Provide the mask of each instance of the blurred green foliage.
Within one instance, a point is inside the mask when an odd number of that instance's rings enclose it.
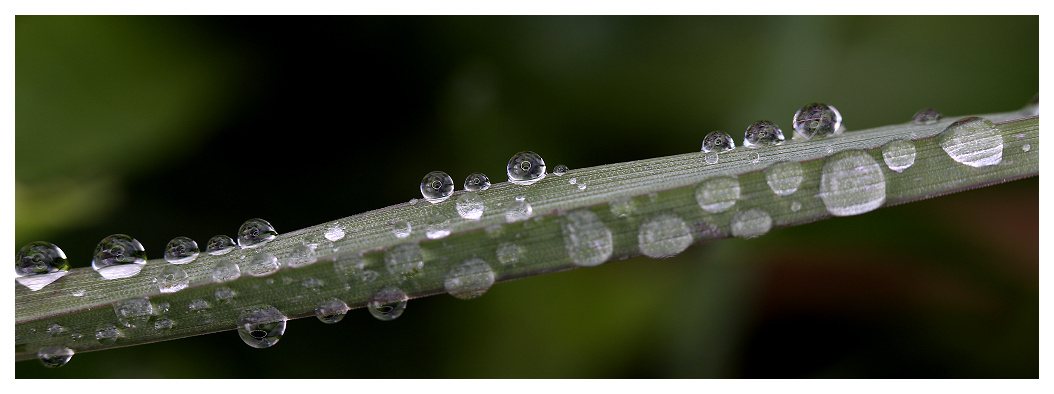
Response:
[[[1038,16],[884,17],[69,17],[16,17],[16,247],[38,239],[61,245],[74,267],[87,267],[96,242],[111,233],[132,234],[157,258],[169,239],[185,234],[203,244],[211,235],[233,234],[244,219],[260,216],[289,231],[416,198],[421,175],[443,169],[459,180],[476,170],[504,182],[504,164],[517,150],[539,151],[551,166],[562,163],[574,168],[695,151],[707,131],[724,130],[737,137],[753,120],[770,119],[786,129],[797,107],[818,100],[838,106],[850,130],[904,122],[920,108],[932,107],[952,116],[1017,109],[1039,90]],[[731,240],[696,246],[670,260],[635,259],[496,285],[485,297],[467,302],[444,296],[413,300],[400,320],[380,323],[359,309],[335,326],[306,319],[292,321],[281,343],[267,350],[251,349],[230,332],[115,350],[78,354],[63,368],[49,371],[36,362],[16,362],[16,378],[221,377],[495,377],[499,378],[704,377],[1038,377],[1038,182],[1035,178],[769,233],[753,241]]]

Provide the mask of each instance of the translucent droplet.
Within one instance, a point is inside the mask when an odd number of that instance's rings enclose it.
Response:
[[[628,217],[636,211],[636,204],[632,198],[626,197],[622,197],[611,201],[609,205],[610,210],[613,215],[623,218]]]
[[[731,223],[731,229],[733,236],[741,238],[754,238],[762,235],[768,232],[772,226],[772,220],[769,214],[759,209],[750,209],[745,211],[741,211],[734,214]]]
[[[1037,93],[1025,106],[1021,111],[1025,116],[1039,116],[1039,94]]]
[[[306,245],[299,245],[292,248],[284,260],[285,265],[292,268],[301,267],[313,264],[318,260],[314,248]]]
[[[192,300],[188,306],[188,310],[196,312],[200,312],[210,308],[209,303],[203,299],[196,299]]]
[[[171,328],[174,324],[172,320],[167,317],[163,317],[155,321],[154,327],[159,330],[163,329],[167,329]]]
[[[277,272],[280,268],[276,257],[270,253],[266,252],[261,252],[252,257],[246,268],[246,273],[251,276],[258,277],[268,276]]]
[[[793,212],[797,212],[802,208],[802,204],[798,201],[792,201],[790,207],[791,211]]]
[[[530,218],[533,213],[533,207],[527,202],[525,198],[517,198],[507,204],[507,207],[505,213],[506,221],[509,223],[520,221],[524,221]]]
[[[883,146],[882,151],[883,158],[887,166],[892,170],[897,172],[901,172],[913,165],[915,161],[916,151],[915,145],[910,140],[899,139],[890,142]]]
[[[367,307],[372,315],[379,320],[384,321],[390,321],[399,317],[404,311],[406,307],[408,299],[407,294],[397,287],[389,286],[379,290],[371,297],[367,303]]]
[[[735,143],[731,136],[721,131],[712,131],[705,136],[703,140],[702,147],[702,152],[722,152],[734,149],[735,147]]]
[[[751,124],[746,130],[744,137],[744,146],[749,147],[771,146],[781,144],[785,139],[783,132],[778,126],[771,122],[767,121],[758,121]]]
[[[803,180],[803,170],[801,164],[795,161],[784,161],[773,164],[765,170],[766,181],[771,190],[778,196],[788,196],[796,192]]]
[[[184,264],[193,261],[199,254],[198,244],[192,238],[181,236],[173,239],[167,244],[164,254],[164,259],[172,264]]]
[[[343,239],[345,236],[345,231],[341,226],[337,225],[330,225],[324,232],[324,236],[328,241],[334,242]]]
[[[405,220],[399,220],[395,222],[394,221],[392,230],[393,234],[398,238],[405,238],[409,236],[412,232],[412,228],[411,223]]]
[[[757,164],[760,162],[761,158],[759,153],[755,152],[753,152],[750,157],[751,157],[751,163],[753,164]]]
[[[38,350],[37,357],[45,367],[52,368],[57,368],[63,366],[72,358],[74,351],[68,347],[62,346],[55,345],[51,346],[46,346]]]
[[[225,235],[217,235],[209,239],[206,250],[207,254],[212,255],[223,255],[228,253],[234,249],[236,245],[233,239]]]
[[[835,107],[821,103],[813,103],[802,107],[794,115],[793,120],[793,124],[798,136],[806,139],[823,138],[835,135],[841,127],[842,117],[839,112]]]
[[[111,324],[103,324],[98,327],[96,331],[95,336],[98,342],[102,345],[109,345],[115,343],[119,335],[119,332],[115,326]]]
[[[512,242],[504,242],[497,248],[496,255],[501,264],[509,266],[517,264],[521,259],[524,252],[523,248]]]
[[[577,178],[576,178],[573,177],[568,180],[568,183],[573,185],[577,183]]]
[[[476,298],[482,295],[494,284],[495,278],[495,274],[486,261],[478,258],[472,258],[453,268],[447,275],[444,282],[444,289],[451,295],[457,298],[466,300]]]
[[[695,189],[695,197],[700,207],[704,210],[711,213],[717,213],[726,211],[734,206],[740,197],[740,186],[737,178],[727,177],[719,177],[706,180],[700,183]]]
[[[419,245],[415,243],[404,244],[396,245],[386,250],[384,257],[388,271],[392,274],[402,279],[408,279],[418,274],[424,267],[423,253]]]
[[[239,266],[230,260],[224,258],[217,261],[217,262],[212,271],[211,276],[214,282],[219,283],[231,281],[238,279],[241,274]]]
[[[127,235],[117,234],[104,238],[97,246],[93,255],[92,266],[104,279],[117,279],[131,277],[137,275],[146,263],[146,256],[145,249],[137,240]]]
[[[521,185],[529,185],[541,180],[546,176],[546,166],[544,161],[541,156],[536,153],[529,151],[524,151],[518,153],[511,158],[507,166],[507,174],[510,182]]]
[[[923,125],[927,125],[936,123],[942,118],[942,114],[938,111],[931,109],[924,109],[917,112],[913,117],[912,122],[916,124]]]
[[[613,246],[612,233],[596,214],[587,208],[584,208],[564,213],[564,221],[561,226],[565,247],[572,261],[576,265],[586,267],[602,264],[610,258],[613,252]]]
[[[1030,144],[1024,144],[1021,148],[1023,152],[1029,152],[1031,148]]]
[[[277,233],[272,225],[264,219],[255,218],[246,221],[240,227],[238,235],[238,245],[242,248],[253,248],[265,244],[276,237]]]
[[[486,190],[490,187],[491,183],[486,175],[482,173],[477,173],[472,174],[467,177],[464,185],[464,189],[470,191],[481,191]]]
[[[18,282],[33,291],[37,291],[60,278],[68,273],[70,266],[66,257],[62,250],[57,246],[48,242],[36,241],[25,245],[16,254],[16,260],[15,275]]]
[[[849,216],[869,212],[879,207],[885,202],[886,194],[886,185],[884,175],[879,165],[867,152],[860,150],[846,150],[838,153],[828,158],[823,167],[821,175],[820,196],[829,212],[835,216]]]
[[[232,299],[236,296],[236,292],[228,287],[223,286],[218,288],[214,291],[214,296],[218,302],[223,302],[228,301]]]
[[[450,221],[436,216],[433,216],[430,223],[426,226],[426,237],[430,239],[440,239],[448,236],[451,232],[451,228]]]
[[[1002,136],[994,123],[987,119],[976,117],[968,117],[955,122],[948,126],[939,136],[939,143],[943,150],[956,162],[973,167],[983,167],[998,164],[1002,161],[1003,145]]]
[[[474,192],[467,192],[457,197],[456,208],[457,212],[462,218],[470,220],[479,220],[483,214],[484,208],[484,202],[480,196]]]
[[[719,157],[718,153],[714,152],[709,152],[704,155],[704,159],[706,163],[711,164],[717,164],[719,161]]]
[[[284,334],[287,318],[277,309],[272,306],[266,305],[244,309],[240,314],[238,320],[238,331],[239,335],[244,342],[250,346],[256,348],[267,348],[276,344]]]
[[[160,302],[155,309],[155,313],[158,314],[164,314],[168,312],[170,308],[170,304],[167,302]]]
[[[561,176],[565,174],[569,169],[566,165],[563,164],[559,164],[555,166],[553,170],[553,174],[557,176]]]
[[[185,289],[189,284],[189,277],[186,271],[180,267],[175,265],[169,265],[162,268],[157,277],[157,284],[161,293],[173,293]]]
[[[584,182],[580,182],[577,184],[577,188],[580,190],[584,190],[587,188],[587,184]]]
[[[324,301],[315,307],[315,316],[322,322],[328,324],[334,324],[340,322],[345,316],[350,309],[346,303],[338,299],[335,298]]]
[[[114,311],[119,323],[125,327],[136,327],[145,324],[154,313],[153,306],[149,300],[145,297],[131,298],[118,301],[113,304]]]
[[[420,190],[425,200],[434,204],[444,201],[451,196],[454,190],[454,186],[452,178],[446,173],[441,171],[434,171],[425,175],[420,184]]]
[[[690,229],[684,221],[675,215],[663,213],[650,218],[640,225],[638,235],[639,247],[642,254],[654,258],[665,258],[674,256],[682,252],[691,244],[693,239],[690,233]]]
[[[64,327],[56,323],[57,324],[53,324],[47,328],[47,332],[53,336],[56,335],[60,334],[64,331]]]
[[[78,289],[80,288],[73,290],[71,293],[72,296],[77,297],[81,297],[85,295],[85,293],[84,289]]]

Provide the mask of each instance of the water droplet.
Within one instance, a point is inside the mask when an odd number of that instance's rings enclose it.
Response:
[[[569,169],[566,165],[562,164],[557,164],[559,165],[555,166],[553,170],[553,174],[557,176],[561,176],[565,174]]]
[[[18,282],[33,291],[39,290],[68,273],[70,266],[66,257],[62,250],[57,246],[48,242],[36,241],[25,245],[16,254],[16,260],[15,275]]]
[[[332,225],[326,228],[324,232],[324,236],[328,241],[334,242],[343,239],[345,235],[345,231],[341,226],[337,225]]]
[[[371,297],[367,303],[367,307],[372,315],[379,320],[384,321],[390,321],[399,317],[404,311],[406,307],[408,299],[407,294],[397,287],[389,286],[379,290]]]
[[[317,260],[315,249],[306,245],[299,245],[292,248],[285,259],[285,265],[292,268],[300,267],[314,264]]]
[[[74,351],[68,347],[53,345],[55,346],[47,346],[38,350],[37,357],[45,367],[52,368],[57,368],[63,366],[72,358]]]
[[[759,163],[761,159],[760,154],[756,152],[752,152],[751,156],[751,160],[750,160],[752,164],[757,164]]]
[[[164,314],[168,312],[170,308],[170,304],[167,302],[162,302],[157,305],[157,306],[155,310],[157,315],[158,314]]]
[[[936,123],[942,118],[942,114],[938,111],[931,109],[924,109],[917,112],[913,117],[912,122],[916,124],[923,125],[927,125]]]
[[[1030,144],[1024,144],[1021,148],[1023,152],[1029,152],[1031,148]]]
[[[890,142],[883,146],[882,151],[883,158],[887,166],[892,170],[897,172],[901,172],[913,165],[915,161],[916,151],[915,145],[910,140],[899,139]]]
[[[744,137],[744,146],[749,147],[756,147],[777,145],[782,143],[786,139],[781,129],[773,123],[768,121],[758,121],[751,124],[746,130]]]
[[[239,229],[238,236],[238,245],[242,248],[253,248],[264,244],[270,241],[276,237],[277,233],[272,225],[264,219],[255,218],[250,219],[243,223]]]
[[[420,185],[420,190],[425,200],[434,204],[444,201],[452,195],[454,189],[454,185],[452,179],[447,173],[440,171],[432,171],[424,176]]]
[[[802,204],[798,201],[792,201],[790,207],[792,212],[797,212],[802,208]]]
[[[939,143],[943,150],[955,161],[972,167],[980,167],[998,164],[1002,161],[1003,142],[1002,137],[995,125],[990,120],[977,117],[968,117],[955,122],[950,125],[940,134]]]
[[[419,245],[415,243],[404,244],[396,245],[386,250],[384,257],[388,271],[401,279],[408,279],[418,274],[424,267],[423,253]]]
[[[563,215],[565,219],[561,227],[565,246],[573,263],[579,266],[587,267],[602,264],[610,258],[613,252],[612,232],[600,220],[597,215],[587,208],[577,209]]]
[[[210,255],[223,255],[228,253],[234,249],[236,245],[233,239],[225,235],[217,235],[208,240],[206,251]]]
[[[731,229],[733,236],[741,238],[754,238],[762,235],[768,232],[772,226],[772,220],[769,214],[759,209],[750,209],[748,210],[735,213],[731,222]]]
[[[238,320],[238,333],[242,340],[248,345],[255,348],[267,348],[276,344],[284,334],[287,318],[277,309],[272,306],[266,305],[244,309],[240,314]]]
[[[484,202],[480,196],[474,192],[467,192],[457,197],[456,208],[457,212],[462,218],[470,220],[479,220],[483,214],[484,208]]]
[[[350,309],[346,303],[338,299],[335,298],[324,301],[315,307],[315,316],[322,322],[328,324],[334,324],[340,322],[345,316]]]
[[[522,257],[524,251],[523,248],[511,242],[503,242],[499,247],[496,252],[497,259],[501,264],[510,266],[518,263]]]
[[[301,282],[301,286],[307,289],[317,289],[325,285],[324,281],[317,278],[311,277],[306,277]]]
[[[399,220],[395,222],[394,221],[392,230],[393,234],[398,238],[405,238],[409,236],[412,232],[412,228],[411,223],[405,220]]]
[[[651,258],[665,258],[674,256],[682,252],[691,244],[693,239],[688,226],[682,219],[674,215],[663,213],[648,219],[639,227],[638,240],[641,253]]]
[[[47,328],[47,332],[53,336],[56,335],[60,334],[64,331],[64,327],[56,323],[57,324],[53,324]]]
[[[623,218],[628,217],[636,211],[636,204],[632,198],[626,197],[622,197],[611,201],[609,204],[609,208],[612,214],[618,217]]]
[[[766,183],[777,196],[788,196],[796,192],[803,180],[803,170],[801,164],[795,161],[784,161],[773,164],[765,170]]]
[[[569,179],[568,183],[573,185],[577,183],[577,178],[572,177],[572,178]]]
[[[214,267],[211,275],[214,282],[219,283],[231,281],[238,279],[241,274],[239,266],[235,263],[228,259],[224,258],[219,260]]]
[[[218,288],[214,291],[214,296],[218,302],[224,302],[228,301],[232,299],[236,296],[236,292],[228,287],[223,286]]]
[[[546,176],[546,166],[544,161],[541,156],[536,153],[529,151],[524,151],[518,153],[511,158],[507,166],[507,174],[510,182],[520,185],[529,185],[541,180]]]
[[[731,136],[721,131],[712,131],[705,136],[702,143],[702,152],[722,152],[734,149],[735,147],[735,143]]]
[[[464,185],[464,189],[470,191],[480,191],[487,190],[491,185],[489,178],[485,174],[476,172],[472,174],[467,177]]]
[[[208,302],[203,299],[196,299],[192,300],[188,306],[188,310],[198,312],[200,312],[210,308]]]
[[[706,163],[711,164],[717,164],[719,161],[719,157],[717,153],[715,152],[709,152],[704,155],[704,159]]]
[[[493,271],[487,262],[478,258],[472,258],[453,268],[448,273],[444,282],[444,288],[448,294],[460,299],[466,300],[476,298],[484,294],[493,284],[495,280],[495,276]]]
[[[841,127],[842,117],[839,112],[835,107],[821,103],[814,103],[803,106],[795,113],[793,119],[793,126],[799,136],[805,139],[822,138],[829,137],[835,135]]]
[[[432,216],[431,221],[426,228],[426,237],[430,239],[440,239],[448,236],[451,232],[451,228],[450,221],[437,216]]]
[[[587,188],[587,184],[584,182],[580,182],[577,184],[577,188],[580,190],[584,190]]]
[[[365,268],[365,262],[363,258],[357,254],[352,254],[348,255],[344,255],[340,256],[334,261],[333,266],[336,273],[345,279],[359,276]]]
[[[137,240],[127,235],[117,234],[104,238],[97,246],[93,255],[92,266],[104,279],[115,279],[131,277],[137,275],[146,263],[146,256],[145,249]]]
[[[180,267],[175,265],[167,265],[159,273],[157,277],[157,284],[161,293],[173,293],[185,289],[189,284],[189,277],[186,271]]]
[[[706,180],[700,183],[695,190],[695,197],[700,207],[704,210],[711,213],[717,213],[726,211],[734,206],[740,197],[740,186],[737,178],[727,177],[719,177]]]
[[[174,323],[173,322],[170,318],[166,317],[163,317],[155,321],[154,327],[159,330],[163,329],[167,329],[172,327]]]
[[[1039,116],[1039,94],[1037,93],[1025,106],[1022,110],[1022,113],[1027,116]]]
[[[181,236],[173,239],[167,244],[164,254],[164,259],[172,264],[184,264],[193,261],[199,254],[198,244],[192,238]]]
[[[260,277],[271,275],[279,270],[278,262],[276,257],[270,253],[266,252],[262,252],[255,255],[250,261],[246,269],[246,273],[251,276]]]
[[[530,218],[533,213],[533,207],[527,202],[525,198],[517,198],[508,203],[505,213],[506,221],[509,223],[520,221],[524,221]]]
[[[115,302],[113,306],[118,322],[125,327],[129,327],[133,328],[146,323],[154,312],[152,303],[145,297],[127,299]]]
[[[71,292],[71,294],[72,296],[77,297],[81,297],[85,295],[85,291],[82,289],[76,289]]]
[[[886,185],[884,175],[879,165],[867,152],[860,150],[849,150],[840,152],[828,158],[823,167],[821,176],[820,195],[829,213],[835,216],[851,216],[871,211],[879,207],[885,202],[886,192]]]
[[[96,331],[95,336],[98,342],[103,345],[109,345],[115,343],[119,335],[119,332],[115,326],[111,324],[103,324],[98,327]]]

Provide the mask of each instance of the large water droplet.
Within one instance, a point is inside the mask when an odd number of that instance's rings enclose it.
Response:
[[[726,211],[734,206],[740,197],[740,186],[737,178],[727,177],[718,177],[706,180],[700,183],[695,189],[695,197],[700,207],[707,212],[716,213]]]
[[[146,257],[145,248],[135,239],[125,234],[116,234],[104,238],[97,246],[94,253],[92,263],[93,268],[105,279],[115,279],[131,277],[137,275],[146,263]]]
[[[248,220],[241,225],[238,234],[238,245],[242,248],[253,248],[265,244],[276,237],[277,233],[272,225],[264,219],[255,218]]]
[[[267,252],[261,252],[252,257],[246,268],[246,273],[251,276],[258,277],[267,276],[273,274],[279,270],[278,260],[275,256]]]
[[[495,274],[486,261],[478,258],[472,258],[453,268],[448,273],[444,282],[444,288],[448,294],[460,299],[466,300],[476,298],[482,295],[494,284],[495,278]]]
[[[45,367],[51,368],[55,368],[63,366],[72,358],[74,351],[66,346],[51,345],[53,346],[46,346],[40,349],[37,354],[38,358]]]
[[[882,154],[885,162],[890,169],[897,172],[901,172],[913,165],[915,161],[916,151],[915,145],[910,140],[899,139],[890,142],[883,146],[882,150]]]
[[[533,207],[523,197],[519,197],[508,203],[505,213],[506,221],[509,223],[520,221],[524,221],[530,218],[533,213]]]
[[[451,225],[449,220],[438,216],[432,216],[428,225],[427,225],[425,230],[427,239],[440,239],[448,236],[451,232]]]
[[[125,327],[136,327],[146,323],[154,312],[153,306],[149,300],[145,297],[139,297],[118,301],[113,304],[114,311],[119,323]]]
[[[424,268],[423,254],[419,245],[415,243],[407,243],[393,246],[385,251],[384,257],[388,271],[401,279],[408,279],[418,274]]]
[[[245,343],[254,348],[267,348],[276,344],[285,333],[287,317],[283,315],[280,311],[272,306],[265,305],[244,309],[240,314],[238,320],[238,334]]]
[[[378,290],[367,302],[367,307],[372,315],[379,320],[384,321],[390,321],[399,317],[404,311],[406,307],[408,299],[407,294],[397,287],[389,286]]]
[[[167,245],[164,254],[164,259],[172,264],[183,264],[188,263],[196,259],[199,254],[198,244],[193,239],[183,236],[172,239]]]
[[[987,119],[976,117],[968,117],[955,122],[948,126],[939,136],[939,143],[943,150],[955,161],[972,167],[982,167],[998,164],[1002,161],[1003,145],[1003,139],[994,123]]]
[[[731,222],[731,231],[734,236],[742,238],[752,238],[760,236],[768,232],[772,226],[772,220],[769,214],[762,210],[758,209],[749,209],[749,210],[738,212],[734,214]]]
[[[510,182],[521,185],[529,185],[541,180],[546,176],[546,166],[544,161],[541,156],[536,153],[529,151],[524,151],[518,153],[511,158],[507,166],[507,174]]]
[[[936,123],[942,118],[942,114],[938,111],[931,109],[924,109],[917,112],[913,117],[912,122],[916,124],[923,125],[927,125]]]
[[[157,277],[157,284],[161,293],[173,293],[182,290],[188,286],[189,282],[189,277],[186,271],[178,266],[172,265],[168,265],[161,270]]]
[[[569,169],[566,165],[563,164],[559,164],[555,166],[553,170],[553,174],[557,176],[561,176],[565,174]]]
[[[690,229],[684,221],[675,215],[663,213],[650,218],[640,225],[638,236],[639,247],[642,254],[654,258],[665,258],[674,256],[685,250],[691,243],[693,239],[690,233]]]
[[[470,175],[466,179],[464,185],[464,189],[470,191],[480,191],[487,190],[491,185],[489,178],[485,174],[476,172]]]
[[[576,265],[586,267],[602,264],[610,258],[613,252],[613,246],[612,233],[600,219],[588,207],[564,213],[564,221],[561,226],[565,247],[572,261]]]
[[[211,276],[214,282],[219,283],[231,281],[238,279],[241,274],[239,266],[230,260],[224,258],[217,261],[217,262],[212,271]]]
[[[860,150],[849,150],[837,153],[827,159],[822,169],[820,191],[820,196],[829,212],[835,216],[851,216],[871,211],[879,207],[885,202],[886,194],[886,185],[884,175],[880,166],[867,152]]]
[[[503,242],[496,251],[496,256],[501,264],[509,266],[517,264],[520,260],[524,252],[523,248],[512,242]]]
[[[712,131],[705,136],[702,143],[702,152],[722,152],[734,149],[735,147],[735,143],[731,136],[721,131]]]
[[[835,107],[821,103],[813,103],[804,106],[795,113],[793,119],[793,126],[799,136],[806,139],[823,138],[835,135],[841,126],[842,118],[839,112]]]
[[[454,186],[452,178],[446,173],[441,171],[432,171],[424,176],[420,185],[420,190],[425,200],[434,204],[444,201],[451,196],[454,190]]]
[[[795,161],[784,161],[772,165],[765,170],[766,183],[777,196],[788,196],[796,192],[803,180],[803,170],[801,164]]]
[[[102,345],[109,345],[115,343],[119,336],[119,332],[115,326],[111,324],[106,323],[99,326],[95,332],[95,336],[98,342]]]
[[[16,254],[16,260],[15,275],[18,282],[33,291],[39,290],[68,273],[70,266],[66,257],[62,250],[57,246],[48,242],[36,241],[25,245]]]
[[[223,255],[228,253],[234,249],[236,245],[233,239],[225,235],[217,235],[208,240],[206,251],[210,255]]]
[[[398,220],[392,224],[392,231],[394,235],[398,238],[405,238],[409,236],[412,231],[412,227],[411,223],[405,220]]]
[[[340,322],[345,316],[350,309],[346,303],[338,299],[334,298],[322,302],[317,306],[315,308],[315,314],[318,319],[324,323],[333,324]]]
[[[317,257],[314,248],[307,245],[297,245],[291,249],[289,253],[284,260],[285,265],[292,268],[301,267],[313,264],[317,261]]]
[[[463,218],[471,220],[479,220],[483,214],[484,208],[484,203],[481,197],[474,192],[467,192],[457,197],[456,208],[459,215]]]
[[[329,241],[334,242],[343,239],[345,236],[345,231],[341,226],[337,225],[331,225],[325,229],[324,233],[324,237]]]
[[[781,144],[786,139],[781,129],[773,123],[768,121],[758,121],[751,124],[746,130],[744,136],[744,146],[749,147],[769,146]]]

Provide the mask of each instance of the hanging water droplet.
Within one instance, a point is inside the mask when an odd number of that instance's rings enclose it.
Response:
[[[119,323],[125,327],[133,328],[145,324],[154,313],[153,306],[149,300],[145,297],[131,298],[118,301],[113,304],[114,311]]]
[[[244,309],[240,314],[238,320],[238,334],[245,343],[254,348],[267,348],[276,344],[284,334],[287,318],[277,309],[272,306],[266,305]]]
[[[399,220],[395,222],[394,221],[392,230],[393,234],[398,238],[405,238],[409,236],[412,232],[412,228],[411,223],[405,220]]]
[[[802,208],[802,204],[798,201],[792,201],[790,207],[791,211],[793,212],[797,212]]]
[[[507,174],[510,182],[520,185],[529,185],[541,180],[546,176],[546,166],[544,161],[541,156],[536,153],[529,151],[524,151],[518,153],[511,158],[507,166]]]
[[[230,260],[225,258],[218,260],[212,271],[211,276],[214,282],[219,283],[231,281],[238,279],[241,274],[239,266]]]
[[[379,290],[371,297],[367,303],[367,307],[372,315],[379,320],[384,321],[391,321],[401,316],[405,309],[409,298],[405,292],[398,288],[393,286],[389,286]]]
[[[37,357],[45,367],[52,368],[57,368],[63,366],[72,358],[74,351],[66,346],[51,345],[53,346],[45,346],[38,350]]]
[[[448,236],[451,232],[451,228],[450,221],[437,216],[431,216],[431,221],[426,228],[426,237],[430,239],[440,239]]]
[[[924,109],[917,112],[913,117],[912,121],[914,124],[925,125],[933,124],[938,122],[942,118],[942,114],[938,111],[931,109]]]
[[[424,176],[420,185],[420,190],[425,200],[434,204],[444,201],[452,195],[454,189],[454,185],[452,179],[447,173],[440,171],[432,171]]]
[[[503,242],[496,251],[496,255],[498,260],[501,264],[509,266],[517,264],[520,260],[524,252],[523,248],[512,242]]]
[[[734,236],[741,238],[754,238],[762,235],[768,232],[772,226],[772,219],[768,213],[759,209],[750,209],[748,210],[735,213],[731,222],[731,231]]]
[[[345,231],[341,226],[337,225],[330,225],[324,232],[324,236],[328,241],[334,242],[343,239],[345,236]]]
[[[871,211],[878,208],[885,202],[886,194],[886,185],[884,175],[879,165],[867,152],[860,150],[849,150],[840,152],[828,158],[823,167],[821,175],[820,196],[829,212],[835,216],[851,216]]]
[[[773,123],[768,121],[757,121],[748,126],[744,135],[744,147],[756,147],[777,145],[782,143],[786,139],[781,129]]]
[[[897,172],[901,172],[913,165],[915,161],[916,151],[915,145],[910,140],[899,139],[890,142],[883,146],[882,151],[883,158],[887,166],[892,170]]]
[[[706,180],[700,183],[695,189],[695,197],[700,207],[704,210],[711,213],[717,213],[726,211],[734,206],[740,197],[740,186],[737,178],[727,177],[719,177]]]
[[[609,208],[612,214],[618,217],[623,218],[628,217],[636,211],[636,204],[632,198],[626,197],[622,197],[611,201],[609,204]]]
[[[116,342],[119,335],[119,332],[115,326],[111,324],[103,324],[98,327],[96,331],[95,336],[98,342],[102,345],[110,345]]]
[[[167,244],[164,254],[164,259],[172,264],[184,264],[193,261],[199,254],[198,244],[192,238],[181,236],[173,239]]]
[[[16,281],[35,292],[67,274],[70,268],[67,258],[61,249],[57,246],[48,242],[36,241],[25,245],[16,254],[16,262],[15,271]]]
[[[313,264],[318,260],[314,248],[306,245],[299,245],[292,248],[284,260],[286,266],[293,268],[305,266]]]
[[[505,213],[506,221],[509,223],[520,221],[524,221],[530,218],[533,213],[533,207],[525,200],[527,199],[520,197],[522,198],[517,198],[508,203]]]
[[[688,226],[681,218],[671,214],[664,213],[650,218],[640,225],[638,235],[639,247],[642,254],[654,258],[665,258],[674,256],[684,251],[691,243],[693,239]]]
[[[168,265],[161,270],[157,277],[157,284],[161,293],[173,293],[185,289],[189,284],[189,277],[186,271],[180,267],[175,265]]]
[[[407,279],[416,275],[423,269],[424,265],[423,253],[419,245],[415,243],[407,243],[393,246],[385,251],[384,257],[388,271],[393,275],[401,279]]]
[[[493,284],[495,280],[495,276],[493,271],[487,262],[478,258],[472,258],[453,268],[448,272],[444,282],[444,288],[448,294],[460,299],[466,300],[476,298],[484,294]]]
[[[553,170],[553,174],[557,176],[561,176],[565,174],[569,169],[566,165],[562,164],[557,164],[559,165],[555,166]]]
[[[232,299],[236,296],[236,292],[228,287],[223,286],[218,288],[214,292],[214,296],[216,300],[220,302],[224,302],[228,301]]]
[[[322,322],[328,324],[334,324],[340,322],[345,316],[350,309],[346,303],[338,299],[335,298],[324,301],[315,307],[315,316]]]
[[[206,251],[210,255],[223,255],[228,253],[234,249],[236,245],[233,239],[225,235],[217,235],[208,240]]]
[[[803,180],[803,170],[801,164],[795,161],[783,161],[772,165],[765,170],[766,181],[771,190],[778,196],[788,196],[796,192]]]
[[[702,152],[722,152],[734,149],[735,147],[735,143],[731,136],[721,131],[712,131],[705,136],[702,143]]]
[[[1023,152],[1029,152],[1031,148],[1031,145],[1026,143],[1021,148]]]
[[[796,135],[806,139],[823,138],[832,136],[837,134],[841,126],[842,118],[839,112],[835,107],[821,103],[813,103],[804,106],[795,113],[793,119],[793,126],[797,133]]]
[[[457,212],[462,218],[470,220],[479,220],[483,214],[484,208],[484,202],[480,196],[474,192],[467,192],[457,197],[456,208]]]
[[[717,164],[719,161],[719,155],[715,152],[709,152],[704,155],[704,159],[706,163],[711,164]]]
[[[170,318],[166,317],[163,317],[155,321],[154,325],[155,329],[159,330],[163,329],[167,329],[171,328],[174,324]]]
[[[610,258],[613,252],[613,246],[612,233],[588,207],[564,213],[564,221],[561,226],[563,239],[567,250],[572,261],[575,265],[586,267],[602,264]]]
[[[100,241],[95,250],[92,262],[93,269],[106,279],[117,279],[131,277],[137,275],[146,263],[146,257],[145,248],[135,239],[125,234],[116,234],[107,237]]]
[[[253,248],[265,244],[276,237],[277,233],[272,225],[264,219],[255,218],[248,220],[241,225],[238,234],[238,245],[242,248]]]
[[[990,120],[977,117],[968,117],[955,122],[948,126],[939,136],[939,143],[943,150],[956,162],[973,167],[983,167],[998,164],[1002,161],[1003,145],[1003,139],[997,127]]]
[[[257,254],[250,260],[246,269],[246,273],[251,276],[258,277],[268,276],[278,271],[280,268],[276,257],[270,253],[266,252],[262,252]]]
[[[1037,93],[1025,106],[1021,111],[1025,116],[1039,116],[1039,94]]]
[[[476,172],[470,175],[465,179],[464,189],[470,191],[481,191],[486,190],[492,185],[488,178],[485,174]]]

